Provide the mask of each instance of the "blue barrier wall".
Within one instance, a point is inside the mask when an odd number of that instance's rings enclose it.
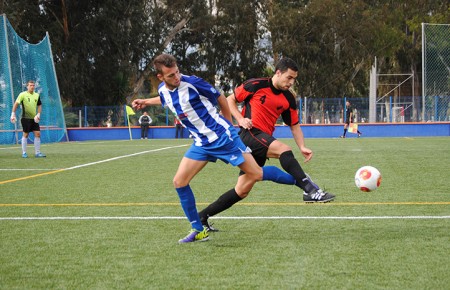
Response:
[[[450,122],[439,123],[391,123],[387,124],[383,123],[358,123],[358,130],[362,133],[362,137],[408,137],[431,136],[450,136]],[[338,137],[343,134],[343,125],[335,124],[331,125],[302,125],[302,130],[306,138],[329,138]],[[276,128],[275,134],[277,138],[288,138],[292,137],[289,127],[284,126],[280,126]],[[346,138],[357,137],[357,134],[347,133]]]
[[[359,129],[362,133],[362,137],[393,137],[450,136],[450,122],[441,122],[437,123],[397,123],[393,124],[375,123],[367,123],[359,124]],[[140,127],[134,126],[129,132],[129,127],[95,128],[67,128],[69,141],[107,140],[129,140],[131,131],[132,139],[140,139]],[[336,124],[328,125],[314,125],[302,125],[302,130],[306,138],[336,138],[343,134],[343,125]],[[150,127],[148,135],[150,139],[168,139],[175,138],[175,128],[171,126],[159,126],[155,127]],[[291,138],[292,136],[289,126],[277,126],[274,133],[275,138]],[[347,138],[355,138],[357,134],[347,133]],[[184,138],[188,138],[188,133],[186,129],[184,131]]]

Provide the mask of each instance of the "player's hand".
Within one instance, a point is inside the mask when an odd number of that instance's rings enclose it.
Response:
[[[145,102],[143,99],[135,99],[134,101],[133,99],[132,105],[133,109],[135,109],[139,110],[146,107]]]
[[[39,113],[34,117],[34,121],[37,123],[39,123],[40,119],[40,113]]]
[[[244,118],[242,119],[238,122],[240,127],[241,127],[248,130],[252,128],[252,120],[248,118]]]
[[[307,162],[311,160],[313,156],[313,151],[310,149],[306,147],[302,147],[301,150],[302,155],[305,157],[305,160],[303,161]]]
[[[15,112],[12,112],[11,115],[10,119],[11,123],[15,123],[16,121],[16,116]]]

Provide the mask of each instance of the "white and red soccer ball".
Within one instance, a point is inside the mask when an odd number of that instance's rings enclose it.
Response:
[[[364,166],[360,168],[356,171],[355,178],[355,183],[356,185],[361,191],[366,192],[374,191],[375,190],[380,186],[382,178],[380,173],[379,170],[374,167],[370,166]]]

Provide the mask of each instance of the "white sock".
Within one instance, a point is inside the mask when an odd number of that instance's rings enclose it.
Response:
[[[41,142],[40,137],[35,137],[34,141],[35,153],[36,154],[40,153],[40,148]]]
[[[24,153],[26,153],[27,142],[27,138],[23,137],[22,137],[21,141],[22,151]]]

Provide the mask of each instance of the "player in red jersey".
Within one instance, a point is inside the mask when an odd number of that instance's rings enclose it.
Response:
[[[291,147],[273,137],[276,121],[281,116],[285,124],[290,127],[294,140],[307,163],[313,156],[313,151],[305,146],[304,136],[299,124],[298,111],[295,96],[290,90],[298,74],[298,66],[292,59],[285,57],[280,60],[275,68],[275,74],[270,78],[264,78],[250,79],[236,89],[234,93],[227,98],[231,112],[241,128],[239,134],[243,142],[252,150],[252,154],[259,165],[263,166],[268,158],[278,158],[283,169],[295,178],[297,186],[304,190],[303,199],[306,202],[328,202],[333,200],[335,196],[322,190],[307,176],[294,156]],[[214,231],[207,221],[209,217],[222,212],[248,195],[239,195],[231,189],[199,213],[203,225]],[[242,113],[238,108],[237,103],[243,103]]]

